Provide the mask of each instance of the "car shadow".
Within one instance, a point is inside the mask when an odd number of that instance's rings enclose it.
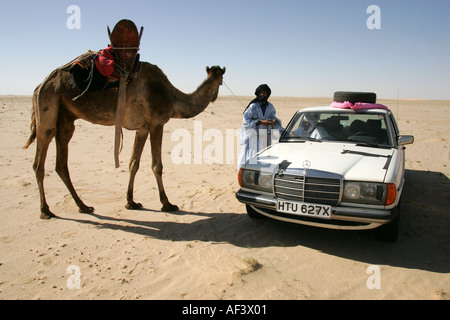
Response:
[[[178,222],[152,221],[150,214],[148,220],[122,219],[93,213],[87,218],[58,218],[64,220],[93,225],[99,229],[119,230],[157,239],[173,241],[204,241],[220,243],[228,243],[241,247],[259,248],[272,246],[279,247],[289,247],[302,246],[314,249],[331,255],[375,265],[386,265],[444,273],[450,272],[450,241],[449,237],[450,215],[448,208],[450,207],[450,181],[445,175],[437,172],[406,170],[406,183],[402,195],[401,229],[398,241],[394,243],[387,243],[376,239],[373,231],[351,231],[331,230],[305,226],[268,219],[250,219],[246,214],[236,213],[209,213],[178,211],[172,215],[194,215],[202,218],[190,223]],[[153,213],[153,210],[143,209]]]

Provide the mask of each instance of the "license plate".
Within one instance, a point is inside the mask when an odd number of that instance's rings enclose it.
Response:
[[[313,217],[317,218],[326,219],[331,219],[331,206],[325,205],[313,204],[300,202],[296,202],[283,200],[277,200],[277,211],[279,212],[292,214],[296,215]]]

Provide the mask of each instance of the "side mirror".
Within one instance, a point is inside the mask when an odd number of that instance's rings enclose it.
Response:
[[[398,137],[398,145],[405,146],[403,145],[413,144],[414,142],[414,136],[410,135],[402,135]]]

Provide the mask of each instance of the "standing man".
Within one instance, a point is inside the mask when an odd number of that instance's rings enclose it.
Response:
[[[281,121],[276,116],[276,111],[273,105],[268,100],[271,94],[271,88],[266,84],[262,84],[255,91],[256,98],[250,102],[243,115],[243,122],[240,137],[240,143],[243,147],[240,156],[238,164],[238,170],[251,158],[257,153],[271,144],[274,139],[277,140],[280,135],[280,130],[283,130]]]

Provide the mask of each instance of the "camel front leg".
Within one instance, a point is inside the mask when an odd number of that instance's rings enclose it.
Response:
[[[169,201],[166,195],[163,184],[162,177],[163,167],[161,158],[162,146],[163,129],[163,125],[158,125],[151,128],[150,135],[151,146],[152,160],[152,169],[155,175],[159,191],[160,200],[163,205],[160,211],[171,212],[176,211],[179,209],[177,205],[172,205]]]
[[[134,202],[133,198],[135,177],[139,169],[141,156],[148,136],[149,132],[145,130],[137,130],[136,133],[135,141],[132,154],[130,161],[129,167],[130,175],[127,194],[127,201],[126,208],[132,210],[141,209],[143,204]]]

